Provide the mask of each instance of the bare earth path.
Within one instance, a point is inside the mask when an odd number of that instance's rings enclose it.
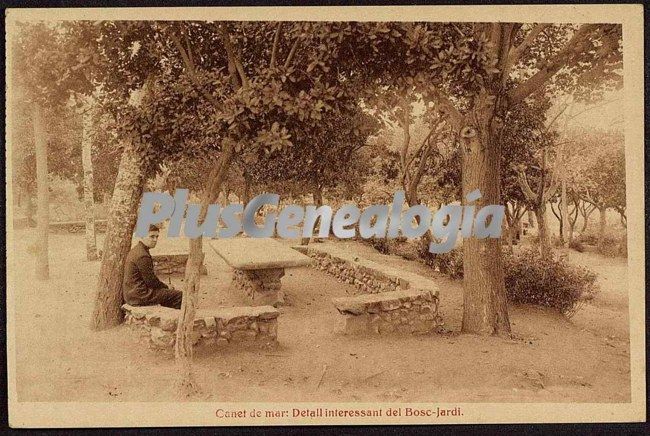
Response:
[[[436,276],[441,288],[441,309],[449,334],[407,337],[351,337],[341,334],[342,320],[329,299],[355,292],[354,288],[310,267],[289,270],[283,281],[289,305],[281,309],[278,350],[250,350],[235,348],[196,353],[194,369],[204,391],[203,401],[271,401],[494,402],[623,402],[630,401],[629,354],[627,315],[626,263],[624,259],[609,260],[593,254],[570,253],[571,261],[596,269],[603,292],[569,321],[553,311],[530,307],[512,307],[510,313],[516,340],[459,335],[462,299],[460,282]],[[33,258],[27,248],[33,236],[30,230],[16,231],[15,265],[7,265],[16,272],[15,305],[15,330],[7,333],[16,337],[16,365],[19,401],[177,401],[173,388],[174,359],[151,351],[125,325],[99,333],[88,330],[99,263],[84,261],[82,235],[50,235],[51,278],[46,284],[33,281]],[[204,308],[243,304],[230,290],[230,269],[212,251],[207,252],[208,277],[202,279],[201,304]],[[385,256],[357,242],[344,242],[348,248],[364,256],[427,275],[433,274],[426,266],[392,256]],[[187,240],[162,241],[162,244],[187,244]],[[182,277],[171,277],[171,282],[180,288]]]

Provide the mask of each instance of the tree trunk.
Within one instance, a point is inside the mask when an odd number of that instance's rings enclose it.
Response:
[[[579,213],[578,202],[577,198],[573,198],[575,208],[573,212],[574,213],[570,213],[568,221],[568,246],[572,243],[574,236],[575,230],[575,226],[577,222],[577,218]]]
[[[37,246],[35,274],[37,279],[41,280],[45,280],[49,278],[48,238],[49,228],[49,197],[48,174],[47,149],[47,133],[45,129],[43,110],[38,103],[34,103],[33,110],[33,129],[35,145],[37,186]]]
[[[501,246],[500,238],[477,239],[472,237],[463,240],[464,267],[463,296],[463,309],[462,332],[486,335],[510,335],[510,327],[507,307]],[[460,134],[463,153],[462,174],[463,202],[468,194],[476,189],[480,190],[482,197],[477,203],[477,211],[482,205],[500,204],[500,142],[488,131],[489,115],[482,111],[485,116],[478,131],[469,118],[464,121]]]
[[[185,275],[185,284],[176,334],[175,353],[178,376],[177,387],[181,397],[192,396],[200,391],[193,375],[192,366],[193,346],[192,335],[196,309],[198,305],[198,295],[200,287],[200,268],[203,263],[204,255],[202,248],[202,237],[189,240],[189,253]],[[207,214],[208,206],[214,202],[227,175],[229,166],[233,155],[232,147],[224,145],[224,149],[217,163],[211,172],[205,188],[202,193],[200,213],[197,222],[198,227],[202,224]]]
[[[250,176],[245,171],[243,175],[244,177],[244,183],[243,196],[242,201],[243,199],[244,208],[250,201],[251,196],[250,187]]]
[[[558,204],[558,211],[555,210],[554,203],[550,203],[552,213],[557,219],[559,223],[559,232],[560,242],[563,246],[564,242],[564,237],[563,239],[564,231],[564,220],[562,214],[562,208],[561,204]]]
[[[86,254],[87,260],[93,261],[98,259],[96,243],[96,238],[94,212],[93,172],[91,154],[92,142],[90,136],[90,132],[92,124],[91,112],[88,109],[83,115],[82,150],[83,182],[83,192],[85,216]]]
[[[583,224],[581,229],[580,232],[582,234],[585,232],[588,226],[589,222],[589,218],[591,214],[591,212],[587,213],[586,211],[584,214],[580,214],[583,216]]]
[[[600,214],[599,219],[599,233],[597,246],[599,251],[603,251],[604,247],[605,232],[606,226],[606,207],[599,207],[598,209]]]
[[[561,225],[561,238],[563,246],[567,246],[571,239],[570,233],[571,233],[570,227],[571,227],[570,220],[571,222],[571,218],[569,215],[568,202],[567,189],[567,185],[566,180],[567,179],[563,178],[561,184],[561,212],[560,214],[562,218]]]
[[[528,210],[527,213],[528,221],[530,228],[534,228],[535,226],[534,212],[532,210]]]
[[[193,375],[192,366],[193,351],[192,334],[196,310],[198,303],[197,299],[200,287],[200,269],[203,262],[204,254],[202,248],[202,237],[189,240],[189,254],[185,274],[185,284],[176,335],[175,352],[178,376],[177,387],[180,397],[189,397],[201,391]]]
[[[507,239],[508,249],[511,254],[514,253],[514,246],[513,242],[514,234],[516,230],[513,226],[509,225],[507,227]]]
[[[573,240],[573,236],[575,224],[575,221],[572,222],[569,218],[567,229],[567,241],[566,239],[567,246],[571,244]]]
[[[35,210],[34,204],[33,193],[27,191],[26,205],[25,212],[28,224],[28,227],[32,228],[36,226],[36,221],[34,220]]]
[[[95,330],[105,329],[120,324],[123,316],[121,309],[123,303],[122,286],[125,259],[131,247],[133,232],[137,219],[137,210],[143,191],[146,172],[144,163],[140,156],[131,148],[127,148],[122,155],[112,198],[110,211],[103,249],[101,266],[97,286],[97,292],[92,320],[91,328]]]
[[[322,187],[317,185],[312,193],[313,200],[317,208],[323,206]],[[301,238],[301,245],[306,245],[310,242],[322,242],[322,240],[313,234],[317,234],[316,235],[320,234],[321,219],[319,217],[314,226],[314,231],[310,240],[308,239],[307,244],[302,244],[302,240],[307,238]]]
[[[538,228],[539,249],[542,256],[546,257],[550,255],[551,249],[549,237],[546,222],[546,205],[542,204],[535,209],[535,215],[537,222]]]

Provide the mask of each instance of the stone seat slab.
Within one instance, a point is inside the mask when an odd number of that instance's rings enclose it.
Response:
[[[244,342],[267,346],[277,343],[277,319],[280,313],[275,308],[267,306],[245,307],[207,308],[197,310],[190,336],[192,344],[210,344],[221,345],[232,342]],[[157,305],[153,306],[133,306],[126,304],[121,307],[126,313],[125,323],[139,329],[144,329],[149,339],[149,344],[153,348],[170,350],[174,346],[180,310]]]
[[[343,297],[331,299],[333,303],[339,312],[343,314],[358,315],[364,313],[375,313],[381,311],[392,310],[399,307],[402,303],[407,302],[419,301],[426,302],[432,301],[435,297],[431,291],[421,290],[399,290],[397,291],[369,294],[364,294],[351,297]]]
[[[209,322],[216,320],[221,320],[225,325],[238,319],[246,317],[251,318],[258,318],[266,320],[274,319],[278,317],[280,313],[278,310],[270,306],[240,306],[238,307],[214,308],[202,308],[196,310],[195,319],[195,325],[200,323],[201,320]],[[134,318],[139,319],[146,318],[150,326],[156,317],[160,323],[171,321],[175,327],[180,313],[179,309],[170,308],[158,305],[146,306],[134,306],[127,304],[123,304],[122,309],[131,314]]]
[[[235,269],[244,270],[274,269],[306,266],[311,264],[312,259],[271,238],[230,238],[228,239],[222,239],[210,240],[209,244],[214,251],[230,266]]]

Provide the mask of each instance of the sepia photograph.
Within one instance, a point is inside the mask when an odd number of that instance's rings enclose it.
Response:
[[[641,5],[551,6],[538,7],[325,7],[6,10],[6,121],[7,334],[11,427],[353,424],[438,424],[480,422],[593,422],[645,420],[645,303],[643,198],[643,9]]]

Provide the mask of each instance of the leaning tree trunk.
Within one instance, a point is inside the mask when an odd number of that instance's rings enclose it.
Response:
[[[500,238],[491,238],[479,239],[472,237],[463,240],[464,279],[463,284],[463,310],[462,329],[463,333],[510,335],[510,326],[507,308],[501,242]],[[476,189],[480,190],[482,198],[476,202],[476,210],[485,205],[500,204],[500,143],[489,130],[488,123],[489,116],[484,118],[481,126],[477,130],[468,116],[464,121],[460,134],[463,153],[462,166],[462,187],[464,204],[468,194]]]
[[[599,251],[603,251],[604,249],[605,234],[606,224],[606,207],[599,207],[599,231],[597,247]]]
[[[568,203],[567,188],[566,178],[563,178],[561,184],[561,203],[560,207],[562,220],[561,225],[561,239],[564,246],[567,246],[571,241],[571,226],[570,222],[571,218],[569,215]]]
[[[538,226],[538,244],[541,255],[545,257],[549,256],[551,252],[551,247],[548,232],[546,220],[546,205],[542,204],[537,207],[534,211],[536,219]]]
[[[47,148],[47,133],[45,129],[43,114],[43,110],[38,103],[34,103],[33,110],[33,129],[35,145],[37,186],[37,242],[36,265],[35,273],[37,279],[44,280],[49,278],[48,238],[49,226],[49,198],[48,175]]]
[[[177,388],[181,397],[192,396],[200,391],[193,375],[192,366],[193,346],[192,335],[200,285],[200,268],[203,263],[204,255],[202,248],[202,237],[189,240],[189,257],[186,265],[185,284],[176,334],[175,353],[177,368]],[[231,146],[224,145],[224,149],[216,165],[211,172],[205,188],[202,193],[200,213],[196,225],[201,226],[206,216],[209,205],[215,201],[220,191],[221,186],[227,175],[229,166],[233,156],[233,151]]]
[[[91,153],[92,142],[90,137],[91,123],[91,113],[88,109],[83,115],[82,150],[83,182],[84,209],[85,213],[86,256],[87,260],[93,261],[98,259],[96,241],[94,210],[93,173]]]
[[[202,237],[189,240],[189,257],[186,265],[185,278],[185,284],[182,301],[176,336],[175,352],[177,363],[178,378],[177,382],[178,386],[177,388],[181,397],[189,397],[199,392],[200,389],[193,375],[192,366],[193,350],[192,335],[193,327],[196,311],[198,295],[200,287],[200,268],[203,263],[204,255],[202,248]]]
[[[119,324],[122,320],[121,306],[123,302],[122,287],[124,264],[127,255],[131,247],[133,231],[137,220],[137,210],[143,190],[146,172],[144,163],[139,154],[129,147],[123,152],[120,163],[111,203],[111,210],[104,242],[101,266],[97,286],[97,292],[91,326],[94,330],[105,329]]]

